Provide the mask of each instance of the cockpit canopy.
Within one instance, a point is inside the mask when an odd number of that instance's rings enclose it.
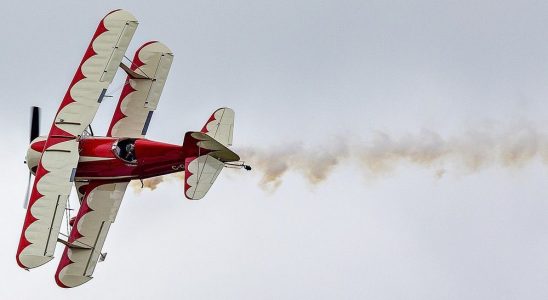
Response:
[[[135,143],[136,139],[130,138],[125,138],[123,139],[118,139],[116,143],[113,146],[113,150],[116,156],[122,160],[128,163],[135,164],[137,163],[137,158],[135,150]]]

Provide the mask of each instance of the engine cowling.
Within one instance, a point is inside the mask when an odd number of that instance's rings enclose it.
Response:
[[[25,159],[25,163],[26,163],[30,171],[34,176],[35,174],[47,139],[48,138],[44,136],[40,136],[33,140],[30,145],[27,152]]]

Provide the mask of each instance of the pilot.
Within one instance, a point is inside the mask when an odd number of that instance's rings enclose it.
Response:
[[[126,154],[125,159],[129,161],[134,161],[135,159],[135,147],[133,143],[131,143],[126,145]]]

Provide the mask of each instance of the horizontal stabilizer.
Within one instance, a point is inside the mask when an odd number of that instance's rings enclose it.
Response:
[[[197,157],[188,157],[185,161],[185,197],[191,200],[198,200],[204,197],[211,187],[224,166],[224,163],[208,155],[204,155]]]
[[[184,140],[183,149],[185,156],[185,195],[188,199],[195,200],[202,199],[209,190],[226,163],[240,160],[239,156],[235,153],[209,135],[201,132],[187,132]]]
[[[196,157],[206,155],[208,155],[224,163],[225,162],[239,161],[240,157],[235,153],[219,142],[210,136],[204,133],[200,132],[187,132],[184,139],[183,148],[185,152],[185,157]]]

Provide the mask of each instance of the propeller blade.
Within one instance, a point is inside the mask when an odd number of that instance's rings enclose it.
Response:
[[[31,175],[33,175],[29,172],[28,180],[27,189],[23,205],[23,208],[27,209],[29,202],[30,191],[31,183]]]
[[[30,142],[31,142],[40,135],[40,109],[39,107],[33,106],[31,109],[31,119],[30,138]]]

